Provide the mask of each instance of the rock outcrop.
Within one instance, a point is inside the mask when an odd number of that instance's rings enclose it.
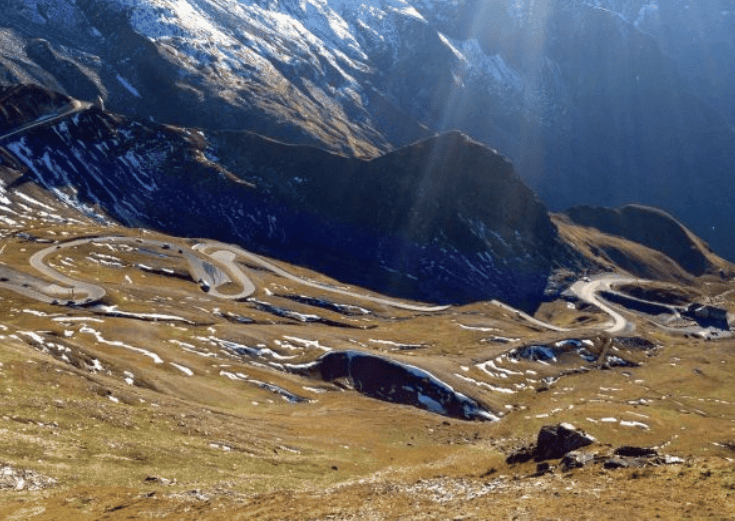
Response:
[[[62,94],[44,89],[34,85],[20,85],[22,86],[4,87],[0,86],[0,136],[7,131],[11,130],[33,121],[40,117],[57,111],[65,107],[71,102],[71,98]]]
[[[295,366],[285,366],[291,371],[298,374],[315,377],[328,382],[346,380],[347,384],[362,394],[385,401],[410,405],[446,416],[467,420],[492,421],[499,418],[480,403],[460,393],[428,372],[413,366],[367,353],[355,351],[334,351],[326,354],[313,363]]]
[[[584,450],[578,450],[592,445],[598,442],[595,438],[570,424],[563,423],[544,426],[539,431],[536,444],[527,446],[512,452],[506,459],[506,463],[511,464],[525,463],[533,459],[537,464],[535,476],[539,476],[553,472],[555,466],[547,461],[560,458],[559,465],[560,469],[565,472],[595,464],[602,465],[605,469],[638,468],[685,463],[683,459],[672,455],[660,454],[656,448],[632,446],[621,446],[614,450],[596,448]]]
[[[510,464],[527,462],[532,459],[537,462],[561,458],[571,452],[596,442],[595,438],[572,425],[567,423],[543,426],[538,433],[536,444],[516,451],[507,458],[506,462]]]
[[[534,456],[535,461],[542,461],[560,458],[569,452],[595,443],[596,439],[590,435],[570,424],[563,423],[556,425],[550,425],[542,427],[538,434]]]

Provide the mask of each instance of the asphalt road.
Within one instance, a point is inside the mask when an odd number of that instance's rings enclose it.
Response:
[[[572,331],[571,329],[560,327],[537,319],[524,312],[497,300],[493,300],[492,303],[497,306],[533,324],[552,331],[561,332],[567,332]]]
[[[45,303],[82,305],[98,302],[106,295],[105,289],[99,285],[70,278],[45,263],[46,257],[53,253],[91,243],[124,243],[165,256],[180,256],[186,260],[192,277],[206,293],[214,297],[229,300],[244,300],[255,292],[256,288],[238,260],[246,260],[289,280],[315,289],[409,311],[422,312],[437,312],[446,310],[451,306],[430,306],[407,303],[333,287],[294,275],[255,254],[234,245],[203,239],[192,247],[161,241],[122,236],[84,238],[50,246],[33,254],[29,260],[30,266],[54,282],[49,282],[11,268],[0,263],[0,288],[4,288]],[[603,291],[610,291],[613,284],[637,283],[642,280],[615,274],[601,274],[586,280],[577,281],[570,289],[580,300],[596,306],[612,319],[603,330],[612,335],[633,333],[635,324],[604,302],[598,295]],[[579,332],[580,330],[560,327],[539,320],[502,302],[492,302],[518,318],[552,331],[563,332]],[[219,290],[224,285],[228,285],[228,292]]]
[[[29,260],[30,265],[39,272],[65,287],[66,294],[61,296],[64,300],[75,304],[90,303],[102,299],[106,293],[104,289],[100,286],[72,279],[55,270],[44,263],[45,258],[51,253],[64,249],[89,243],[92,239],[80,239],[61,245],[56,245],[45,248],[35,253]],[[85,298],[80,298],[83,294]]]
[[[107,293],[102,286],[70,278],[47,265],[44,261],[49,254],[95,242],[112,242],[143,246],[174,255],[180,255],[187,260],[192,277],[213,296],[224,299],[235,300],[247,298],[255,291],[255,287],[244,272],[226,256],[208,257],[204,260],[193,251],[186,247],[179,247],[166,242],[129,237],[96,237],[79,239],[45,248],[32,255],[29,262],[33,268],[57,283],[31,292],[22,284],[28,284],[16,278],[14,283],[2,282],[0,286],[46,302],[57,300],[76,305],[93,303],[102,299]],[[218,291],[217,287],[224,283],[234,282],[241,286],[240,292],[223,294]],[[39,292],[43,297],[39,298]]]
[[[603,302],[597,295],[602,291],[611,291],[611,284],[618,284],[635,283],[640,281],[639,279],[624,277],[620,275],[612,274],[597,275],[588,281],[578,281],[569,288],[580,300],[596,306],[611,317],[612,323],[604,330],[612,335],[631,332],[635,330],[635,324],[629,321],[622,315]]]
[[[65,109],[55,114],[47,115],[38,120],[21,126],[12,131],[0,136],[0,142],[16,135],[21,134],[31,129],[41,126],[47,125],[68,117],[78,112],[88,109],[92,105],[89,103],[76,100],[72,100]]]
[[[214,297],[230,300],[242,300],[252,295],[257,288],[235,260],[244,258],[292,281],[321,290],[406,310],[422,312],[433,312],[446,310],[450,306],[429,306],[410,304],[384,298],[364,295],[346,290],[335,288],[293,275],[256,255],[236,246],[212,241],[202,241],[191,248],[161,241],[119,236],[83,238],[47,247],[32,255],[29,262],[35,270],[52,280],[54,284],[36,285],[35,289],[28,287],[28,282],[14,275],[11,280],[0,282],[0,286],[41,301],[52,303],[90,304],[101,300],[107,293],[102,286],[70,278],[46,264],[45,260],[48,255],[94,242],[125,243],[135,246],[145,247],[169,255],[179,255],[187,261],[192,278],[197,281],[202,289]],[[232,282],[240,291],[223,293],[218,288]]]
[[[389,299],[361,294],[350,291],[332,287],[313,281],[296,276],[265,260],[260,257],[237,246],[213,241],[203,241],[193,247],[197,251],[205,252],[211,249],[217,250],[210,255],[229,259],[235,267],[234,258],[241,257],[248,260],[270,271],[287,279],[316,289],[380,304],[396,308],[421,312],[434,312],[443,311],[451,307],[446,305],[440,306],[430,306],[410,304]]]
[[[68,289],[19,271],[4,265],[0,263],[0,288],[4,288],[28,297],[32,299],[51,304],[67,295]]]
[[[44,261],[48,254],[94,242],[118,242],[149,248],[170,255],[179,255],[187,261],[193,280],[197,281],[202,289],[214,297],[230,300],[242,300],[252,295],[257,289],[237,260],[245,259],[289,280],[315,289],[405,310],[420,312],[435,312],[447,310],[450,306],[430,306],[400,302],[390,299],[362,294],[330,286],[294,275],[266,260],[237,246],[214,241],[203,240],[191,248],[161,241],[130,237],[112,236],[79,239],[45,248],[34,254],[30,259],[30,266],[55,282],[44,287],[29,288],[27,281],[0,282],[0,287],[4,287],[33,298],[47,302],[62,300],[76,305],[93,303],[103,298],[106,293],[102,286],[73,279],[48,266]],[[570,289],[581,300],[596,306],[611,317],[612,321],[604,330],[612,335],[634,331],[635,325],[600,299],[597,293],[611,290],[611,284],[633,283],[638,280],[612,274],[596,276],[591,281],[578,281]],[[556,332],[569,332],[574,330],[543,322],[501,302],[493,301],[498,306],[533,324]],[[218,288],[231,282],[240,289],[236,292],[223,292]]]

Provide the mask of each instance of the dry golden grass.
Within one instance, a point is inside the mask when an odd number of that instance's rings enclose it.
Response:
[[[642,365],[565,375],[547,387],[539,382],[542,376],[559,376],[582,362],[497,364],[524,375],[493,379],[477,365],[500,357],[514,347],[575,337],[593,339],[595,353],[602,345],[596,329],[607,320],[596,309],[572,309],[561,301],[542,305],[535,317],[561,326],[583,328],[577,336],[543,330],[490,303],[479,303],[429,315],[390,308],[310,289],[265,271],[249,271],[258,289],[255,298],[273,305],[359,327],[347,328],[284,319],[246,302],[221,301],[202,292],[194,282],[141,271],[134,264],[155,262],[151,256],[89,245],[48,257],[67,275],[106,286],[109,301],[127,312],[175,315],[190,322],[112,317],[85,308],[73,309],[37,303],[0,289],[0,463],[19,469],[29,469],[58,481],[53,487],[38,491],[0,491],[0,518],[15,519],[507,519],[729,518],[735,509],[735,451],[727,445],[735,442],[734,339],[704,342],[653,327],[648,318],[631,314],[641,334],[659,347],[649,352],[619,352]],[[505,415],[500,422],[482,423],[450,419],[408,406],[381,402],[328,383],[291,375],[250,357],[233,355],[214,339],[266,347],[296,363],[316,359],[324,347],[369,351],[423,368]],[[566,421],[585,429],[601,442],[593,450],[603,451],[625,444],[652,446],[687,459],[684,465],[608,471],[597,465],[580,470],[534,477],[535,464],[506,465],[507,453],[532,441],[541,425]],[[716,277],[691,279],[651,252],[582,229],[562,228],[562,232],[588,251],[604,243],[651,265],[653,274],[668,272],[664,280],[680,279],[691,290],[729,307],[735,303],[731,284]],[[372,310],[370,315],[351,316],[289,300],[285,295],[311,295]],[[32,273],[26,261],[41,245],[10,238],[0,259],[9,266]],[[312,401],[293,405],[256,382],[267,382]],[[509,394],[478,386],[462,376],[512,389],[511,383],[527,381],[527,387]],[[337,286],[341,283],[301,268],[278,263],[291,273]],[[97,252],[118,257],[127,265],[119,269],[87,260]],[[69,237],[134,231],[91,227],[71,229]],[[175,253],[170,260],[154,260],[171,269],[185,267]],[[174,245],[187,244],[175,238],[149,234]],[[36,231],[58,239],[61,229]],[[225,375],[239,373],[247,378],[232,380]],[[102,369],[90,369],[95,359]]]

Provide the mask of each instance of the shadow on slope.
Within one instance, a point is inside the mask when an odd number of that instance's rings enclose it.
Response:
[[[713,260],[715,256],[708,246],[671,215],[659,209],[633,204],[612,209],[583,206],[576,206],[563,212],[570,220],[578,225],[595,228],[602,232],[629,240],[665,254],[691,275],[698,276],[717,270],[720,266]]]
[[[390,402],[410,405],[446,416],[467,420],[492,421],[500,419],[480,403],[456,391],[451,387],[427,372],[416,367],[373,355],[356,351],[334,351],[324,355],[314,362],[307,364],[287,367],[294,373],[320,378],[325,381],[346,380],[347,384],[359,392],[368,396]]]

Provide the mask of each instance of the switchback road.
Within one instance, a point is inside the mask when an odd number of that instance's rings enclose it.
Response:
[[[597,307],[610,316],[612,320],[612,324],[604,330],[612,335],[627,332],[631,332],[635,330],[635,324],[629,321],[623,316],[602,301],[597,295],[603,291],[611,291],[611,284],[623,284],[640,282],[640,279],[626,277],[614,274],[597,275],[588,281],[578,281],[571,286],[570,290],[581,300]]]
[[[122,243],[149,248],[172,255],[179,255],[187,261],[192,278],[207,292],[214,297],[231,300],[242,300],[252,295],[257,289],[237,261],[238,257],[245,259],[294,282],[325,291],[397,308],[421,312],[434,312],[446,310],[450,306],[428,306],[406,303],[384,298],[361,294],[329,286],[296,276],[250,252],[233,245],[213,241],[203,240],[191,248],[161,241],[121,236],[109,236],[78,239],[44,248],[32,255],[29,261],[31,267],[52,280],[55,284],[47,284],[36,291],[28,289],[26,283],[18,278],[14,283],[5,280],[0,286],[45,302],[71,303],[75,305],[95,303],[107,294],[102,286],[70,278],[45,263],[46,256],[63,250],[93,243]],[[223,293],[219,288],[232,282],[240,291]]]

